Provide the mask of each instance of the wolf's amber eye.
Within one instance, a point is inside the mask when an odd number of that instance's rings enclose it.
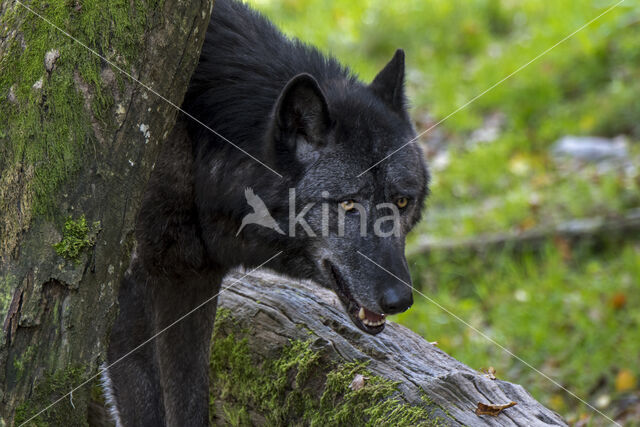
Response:
[[[405,197],[401,197],[396,200],[396,205],[400,208],[405,208],[408,204],[408,199]]]
[[[340,204],[343,210],[344,209],[345,211],[349,211],[353,209],[355,205],[355,202],[352,200],[345,200],[347,201],[342,201]]]

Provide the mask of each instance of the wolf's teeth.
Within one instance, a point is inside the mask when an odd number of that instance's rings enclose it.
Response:
[[[382,320],[375,322],[369,320],[365,318],[366,319],[362,319],[362,320],[365,325],[370,327],[374,327],[382,325],[386,323],[386,320],[383,318]]]
[[[365,312],[364,307],[360,307],[359,313],[358,315],[361,320],[365,320]]]

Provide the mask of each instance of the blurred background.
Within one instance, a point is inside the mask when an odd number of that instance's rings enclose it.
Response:
[[[628,0],[431,130],[420,140],[434,179],[425,217],[412,236],[407,249],[416,288],[579,396],[626,426],[640,424],[640,2]],[[406,51],[408,92],[417,129],[424,131],[606,10],[615,1],[461,0],[251,0],[251,4],[271,18],[284,31],[331,53],[368,82],[400,46]],[[605,419],[417,293],[412,310],[394,318],[476,370],[495,368],[498,378],[522,384],[533,396],[577,425],[607,425]]]

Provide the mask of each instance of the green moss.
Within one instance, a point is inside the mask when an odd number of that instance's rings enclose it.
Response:
[[[228,326],[230,322],[232,325],[236,323],[233,318],[231,310],[227,308],[223,307],[217,307],[216,313],[215,334],[220,333],[220,329],[224,326]]]
[[[69,216],[64,225],[62,240],[53,246],[57,254],[66,259],[77,262],[79,261],[79,254],[86,248],[95,245],[95,236],[100,228],[100,222],[94,222],[92,229],[88,226],[84,214],[79,219],[74,220]]]
[[[332,425],[436,425],[432,412],[435,405],[427,404],[414,406],[404,402],[398,391],[398,384],[373,374],[367,370],[365,362],[354,362],[338,364],[324,359],[322,353],[313,349],[310,341],[292,341],[273,359],[269,359],[256,363],[249,349],[247,338],[242,331],[237,335],[231,332],[226,336],[219,331],[228,328],[219,325],[234,321],[227,315],[221,323],[218,318],[211,357],[211,382],[210,411],[212,417],[223,417],[225,422],[232,425],[250,425],[256,423],[256,419],[269,425],[315,425],[319,426]],[[351,390],[350,385],[357,373],[367,378],[363,387],[358,390]]]
[[[85,377],[84,369],[79,366],[73,366],[65,369],[46,374],[43,380],[36,385],[29,399],[18,406],[15,413],[14,425],[20,425],[24,423],[43,409],[67,393],[74,387],[81,383]],[[62,400],[30,421],[27,425],[40,427],[51,426],[80,426],[87,425],[86,412],[79,408],[87,408],[89,394],[80,392]]]
[[[17,281],[15,275],[8,273],[5,275],[0,277],[0,313],[4,316],[8,310],[10,304],[12,299],[13,294]]]
[[[35,354],[36,350],[35,346],[29,346],[25,351],[13,360],[13,365],[16,372],[17,378],[21,378],[24,373],[25,365],[29,363]]]
[[[113,125],[110,112],[113,104],[111,93],[101,76],[104,64],[102,60],[49,24],[16,3],[0,17],[0,39],[7,39],[7,48],[0,59],[0,96],[3,100],[0,107],[0,171],[19,163],[25,170],[34,167],[33,179],[25,185],[33,198],[34,213],[51,213],[55,202],[55,189],[83,165],[83,156],[95,142],[91,114],[99,128],[109,130]],[[118,0],[103,2],[96,0],[71,1],[67,0],[53,0],[46,2],[32,2],[28,7],[127,71],[141,61],[139,57],[146,28],[146,10],[157,7],[157,1],[150,2]],[[60,55],[52,72],[47,72],[44,63],[45,53],[56,49]],[[37,81],[42,81],[40,90],[33,87]]]
[[[228,424],[234,427],[239,426],[251,425],[251,421],[246,409],[247,408],[224,404],[222,408],[225,420]]]
[[[413,406],[406,403],[400,398],[397,392],[398,383],[373,375],[365,369],[365,364],[360,362],[354,362],[345,364],[330,372],[327,376],[326,386],[320,402],[320,407],[311,423],[318,425],[345,425],[349,424],[378,426],[383,425],[393,426],[404,425],[437,425],[437,420],[431,420],[432,410],[429,405],[421,406]],[[357,373],[366,376],[365,386],[361,389],[354,392],[349,385]]]

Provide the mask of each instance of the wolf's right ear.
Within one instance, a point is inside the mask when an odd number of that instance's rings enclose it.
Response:
[[[325,96],[315,78],[309,74],[303,73],[292,78],[282,91],[276,104],[275,113],[275,132],[294,145],[297,137],[302,136],[311,144],[321,144],[330,125],[330,115]],[[296,148],[292,146],[290,150]]]

